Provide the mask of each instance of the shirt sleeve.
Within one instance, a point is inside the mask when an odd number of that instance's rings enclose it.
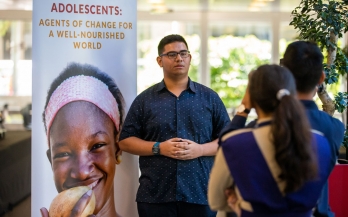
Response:
[[[142,123],[141,125],[143,118],[143,107],[140,99],[136,98],[133,102],[127,114],[124,124],[123,124],[119,140],[120,141],[127,138],[131,137],[135,137],[142,138]]]
[[[333,128],[338,130],[333,131],[337,134],[335,135],[334,136],[334,137],[336,141],[335,140],[336,151],[337,157],[339,154],[339,150],[342,143],[344,139],[345,130],[344,126],[342,122],[338,120],[336,120],[336,127],[333,127]]]
[[[219,147],[221,144],[221,139],[223,136],[224,135],[229,132],[233,132],[232,131],[244,128],[253,128],[256,124],[256,120],[254,120],[249,123],[245,126],[247,119],[246,117],[238,115],[235,115],[232,119],[232,121],[220,132],[219,137],[219,142],[218,140]]]
[[[213,133],[213,138],[216,139],[219,137],[219,133],[227,126],[230,121],[226,108],[223,103],[219,96],[216,93],[215,102],[215,106],[213,114],[213,128],[214,126]]]
[[[332,120],[330,128],[332,128],[331,132],[331,138],[327,138],[330,144],[331,151],[333,156],[332,159],[332,164],[335,165],[338,157],[339,155],[339,150],[341,146],[344,139],[345,130],[344,125],[341,121],[335,118],[332,118]]]
[[[225,159],[224,155],[221,148],[220,147],[215,158],[214,164],[211,171],[208,187],[208,202],[211,209],[214,210],[226,211],[230,212],[233,210],[228,206],[227,202],[227,198],[225,194],[225,190],[230,187],[231,187],[233,182],[233,178],[232,178]]]

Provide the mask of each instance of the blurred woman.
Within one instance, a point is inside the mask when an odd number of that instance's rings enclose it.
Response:
[[[321,190],[327,179],[332,169],[330,162],[330,150],[327,140],[322,134],[312,131],[305,114],[304,108],[296,98],[296,88],[294,79],[290,71],[285,68],[275,65],[262,65],[250,77],[249,86],[250,100],[258,115],[258,120],[256,126],[250,129],[242,129],[227,133],[221,138],[221,147],[217,154],[211,174],[208,190],[208,198],[210,207],[214,210],[221,210],[230,211],[225,194],[226,189],[232,189],[236,195],[236,200],[231,203],[233,211],[242,217],[294,217],[310,217],[313,209],[320,195]]]
[[[72,63],[54,80],[48,92],[43,118],[47,136],[48,146],[47,155],[52,167],[56,189],[60,192],[73,187],[80,186],[89,186],[94,192],[96,199],[96,207],[93,215],[99,216],[118,217],[116,210],[114,200],[114,177],[116,170],[116,164],[120,164],[120,150],[118,144],[119,133],[123,122],[124,110],[124,103],[123,96],[112,78],[95,67],[86,64],[84,65]],[[47,210],[44,207],[41,211],[43,216],[48,216]],[[88,201],[90,193],[81,198]],[[77,210],[83,211],[84,207],[78,207]]]

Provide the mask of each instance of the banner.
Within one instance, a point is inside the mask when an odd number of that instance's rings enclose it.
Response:
[[[86,0],[76,1],[62,0],[58,1],[48,0],[33,0],[33,76],[32,169],[31,216],[41,216],[40,208],[44,207],[48,210],[53,199],[62,191],[81,185],[86,185],[93,189],[96,200],[95,213],[104,214],[117,212],[119,216],[128,217],[138,216],[136,207],[135,198],[138,182],[138,157],[122,152],[122,163],[117,143],[118,133],[123,120],[136,94],[136,72],[137,68],[136,31],[136,20],[137,4],[136,0]]]

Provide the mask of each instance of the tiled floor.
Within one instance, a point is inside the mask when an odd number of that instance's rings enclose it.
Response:
[[[12,211],[6,213],[5,215],[1,216],[2,217],[31,217],[31,198],[30,196],[23,201],[14,207]]]

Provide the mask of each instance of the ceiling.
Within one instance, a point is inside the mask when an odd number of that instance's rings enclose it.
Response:
[[[32,0],[0,0],[0,10],[32,10]]]
[[[138,11],[150,11],[158,8],[159,7],[163,8],[164,7],[169,10],[178,12],[183,11],[232,11],[256,11],[252,7],[254,3],[261,4],[263,5],[255,7],[257,11],[292,11],[295,7],[299,5],[300,0],[184,0],[186,1],[180,0],[137,0]],[[32,0],[0,0],[0,10],[32,10]]]
[[[252,6],[257,5],[258,8],[253,8],[259,11],[280,11],[289,12],[293,10],[297,6],[298,6],[301,0],[187,0],[183,1],[173,0],[138,0],[138,11],[150,11],[155,3],[160,3],[164,5],[168,8],[174,11],[198,11],[202,10],[207,11],[236,11],[240,12],[245,11],[252,11]]]

